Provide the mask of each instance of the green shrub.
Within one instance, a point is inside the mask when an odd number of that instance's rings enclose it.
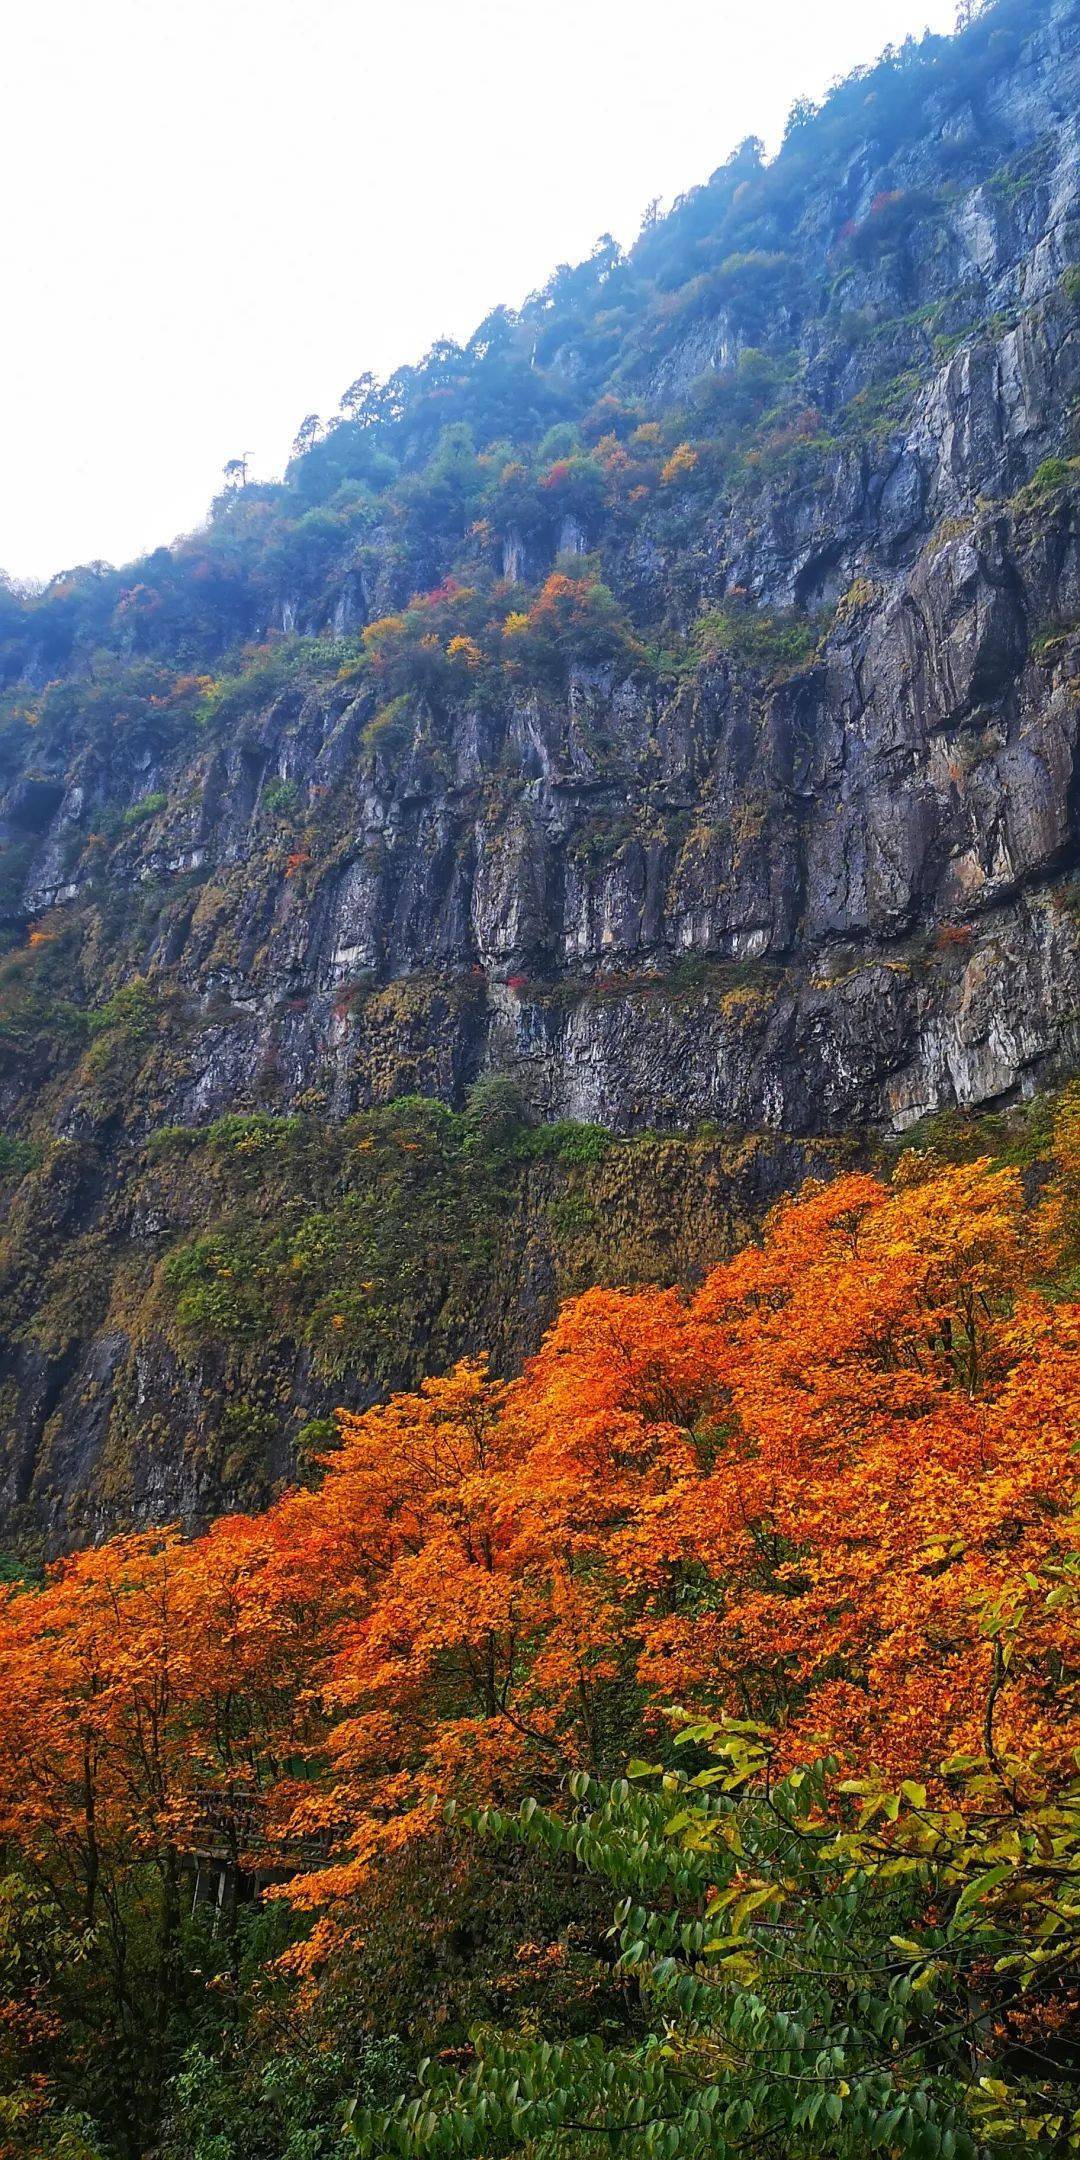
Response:
[[[40,1166],[45,1152],[40,1143],[0,1132],[0,1177],[20,1178]]]
[[[393,698],[378,710],[361,732],[361,745],[366,750],[389,750],[403,748],[412,735],[415,724],[413,700],[407,692]]]
[[[20,900],[33,856],[33,845],[30,841],[6,842],[0,849],[0,909],[16,909]]]
[[[868,385],[851,399],[842,411],[841,424],[846,431],[861,439],[887,434],[901,426],[907,418],[920,383],[919,371],[909,369],[889,378]]]
[[[558,1238],[571,1238],[592,1228],[596,1220],[596,1209],[582,1194],[568,1194],[552,1203],[549,1209],[549,1218],[553,1231]]]
[[[703,612],[695,625],[693,644],[699,664],[712,667],[724,655],[762,670],[789,672],[806,664],[818,646],[821,628],[806,616],[754,609],[744,604],[731,601]]]
[[[121,822],[124,830],[130,830],[157,816],[168,806],[168,794],[164,791],[154,791],[128,807],[123,813]]]
[[[297,2053],[266,2055],[251,2036],[226,2031],[212,2051],[206,2042],[190,2048],[170,2091],[160,2152],[161,2160],[340,2160],[352,2149],[344,2124],[347,2104],[387,2105],[405,2081],[405,2064],[398,2041],[367,2040],[347,2054],[299,2043]]]
[[[507,1075],[495,1074],[475,1083],[468,1092],[466,1109],[467,1145],[488,1147],[503,1145],[519,1146],[530,1138],[524,1097],[517,1083]]]
[[[1067,487],[1075,484],[1080,475],[1080,457],[1066,458],[1056,455],[1043,460],[1037,468],[1030,481],[1013,499],[1013,508],[1019,511],[1028,511],[1045,506]]]
[[[1063,651],[1080,632],[1080,620],[1072,619],[1039,626],[1033,633],[1031,639],[1031,651],[1035,658],[1044,661],[1052,660],[1055,655]]]
[[[154,1038],[161,1016],[161,1007],[156,988],[143,977],[138,975],[85,1017],[91,1043],[87,1058],[87,1070],[94,1077],[101,1078],[113,1073]]]
[[[550,1158],[566,1164],[596,1164],[604,1161],[617,1143],[611,1133],[600,1124],[557,1121],[535,1128],[529,1135],[529,1151],[539,1158]]]
[[[175,1152],[180,1153],[188,1152],[199,1143],[202,1135],[198,1128],[173,1124],[157,1127],[148,1137],[146,1145],[149,1158],[163,1157]]]
[[[144,977],[137,977],[88,1014],[87,1024],[92,1038],[120,1030],[127,1037],[143,1037],[149,1033],[157,1016],[158,1002],[154,989]]]
[[[246,1113],[229,1113],[213,1122],[206,1130],[206,1143],[215,1153],[241,1157],[256,1158],[284,1154],[304,1128],[300,1116],[265,1112]]]
[[[176,1321],[181,1330],[203,1341],[255,1342],[268,1331],[269,1313],[257,1279],[257,1259],[245,1240],[229,1234],[232,1226],[200,1236],[167,1256],[162,1271],[164,1285],[172,1293]]]
[[[272,816],[287,817],[295,808],[299,798],[299,791],[296,781],[284,778],[276,778],[268,783],[262,791],[261,804],[263,809]]]
[[[910,1779],[893,1793],[875,1774],[837,1784],[833,1759],[778,1775],[773,1737],[749,1722],[683,1724],[691,1766],[682,1772],[631,1759],[627,1776],[609,1783],[573,1771],[556,1811],[530,1798],[514,1811],[490,1805],[463,1820],[474,1842],[499,1854],[533,1851],[557,1880],[592,1879],[614,1907],[609,1937],[626,1990],[627,2014],[546,2034],[524,2022],[477,2029],[467,2050],[431,2054],[391,2107],[373,2108],[362,2091],[351,2124],[357,2160],[456,2160],[475,2151],[557,2160],[571,2151],[636,2153],[644,2160],[689,2160],[760,2152],[809,2160],[880,2153],[908,2160],[1002,2160],[1024,2153],[1051,2160],[1076,2120],[1068,2050],[1027,2057],[998,2008],[1000,2002],[1047,2005],[1047,2026],[1075,1968],[1079,1863],[1076,1785],[1051,1805],[1026,1764],[1007,1804],[979,1758],[956,1757],[942,1769],[970,1789],[945,1806]]]

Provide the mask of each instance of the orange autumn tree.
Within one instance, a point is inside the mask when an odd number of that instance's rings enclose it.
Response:
[[[293,1875],[293,1903],[316,1914],[312,1960],[349,1934],[373,1867],[437,1826],[444,1797],[502,1800],[558,1786],[567,1768],[616,1769],[673,1702],[767,1719],[792,1759],[822,1739],[848,1761],[924,1778],[950,1752],[1039,1757],[1047,1776],[1061,1775],[1078,1740],[1075,1651],[1065,1610],[1044,1593],[1076,1550],[1080,1307],[1039,1294],[1074,1226],[1075,1111],[1063,1118],[1057,1173],[1040,1208],[1027,1207],[1018,1174],[983,1162],[946,1168],[913,1156],[890,1183],[858,1173],[813,1188],[774,1211],[760,1242],[713,1272],[698,1292],[593,1290],[566,1305],[538,1354],[512,1384],[472,1362],[361,1414],[346,1414],[317,1489],[290,1493],[260,1517],[224,1519],[203,1536],[125,1539],[63,1563],[42,1590],[9,1595],[0,1613],[0,1834],[73,1924],[106,1929],[136,1894],[154,1915],[153,1999],[165,2006],[176,1981],[177,1884],[200,1850]],[[131,1978],[117,1955],[114,2020],[131,2016]]]
[[[312,1673],[333,1612],[333,1578],[307,1566],[323,1550],[303,1535],[304,1495],[295,1495],[261,1519],[236,1518],[187,1543],[173,1532],[117,1539],[59,1564],[41,1591],[6,1590],[0,1612],[0,1835],[19,1874],[3,1885],[0,1972],[16,1976],[9,2013],[30,2036],[25,2052],[34,2066],[34,2029],[54,2034],[75,2021],[65,2045],[94,2061],[92,2081],[136,2150],[165,2066],[163,2040],[177,2006],[190,1991],[182,1933],[199,1857],[231,1865],[233,1884],[272,1849],[275,1805],[287,1804],[289,1777],[304,1771],[323,1726],[314,1698],[297,1682]],[[235,1900],[222,1913],[231,1969],[236,1974]],[[349,1556],[336,1539],[339,1564]]]
[[[786,1723],[793,1752],[816,1737],[909,1775],[931,1770],[944,1753],[983,1745],[995,1660],[981,1633],[980,1610],[1069,1549],[1075,1534],[1078,1347],[1076,1307],[1048,1305],[1023,1290],[1040,1253],[1016,1174],[976,1164],[886,1189],[867,1179],[844,1179],[778,1214],[763,1245],[715,1272],[695,1302],[694,1313],[717,1330],[717,1362],[729,1381],[729,1412],[709,1474],[691,1481],[643,1531],[636,1524],[622,1540],[652,1593],[640,1670],[656,1691],[703,1691],[724,1707]],[[1042,1672],[1014,1682],[998,1713],[1021,1748],[1041,1735],[1054,1688],[1050,1650]],[[662,1588],[690,1561],[704,1572],[695,1611],[659,1612]]]
[[[362,1523],[370,1573],[354,1582],[353,1617],[340,1631],[322,1697],[334,1721],[328,1739],[331,1785],[301,1797],[290,1826],[294,1834],[338,1836],[342,1850],[336,1862],[294,1886],[293,1896],[314,1906],[359,1888],[377,1856],[438,1825],[428,1802],[444,1797],[507,1798],[582,1761],[597,1767],[616,1756],[629,1733],[627,1703],[638,1699],[634,1639],[625,1632],[624,1600],[605,1572],[603,1548],[612,1523],[666,1484],[667,1469],[646,1463],[642,1427],[659,1419],[677,1457],[688,1447],[684,1428],[710,1390],[701,1341],[677,1293],[648,1291],[635,1298],[595,1292],[569,1308],[564,1320],[588,1355],[573,1365],[578,1422],[571,1434],[546,1390],[541,1359],[516,1386],[493,1382],[483,1363],[463,1362],[448,1376],[360,1415],[340,1414],[341,1451],[333,1457],[318,1503],[327,1522]],[[549,1350],[557,1362],[564,1349],[557,1329]]]
[[[511,1789],[531,1750],[530,1790],[550,1771],[617,1764],[652,1705],[683,1701],[781,1722],[791,1755],[819,1740],[903,1775],[928,1773],[950,1751],[1039,1748],[1064,1763],[1080,1735],[1060,1678],[1074,1656],[1064,1620],[1045,1613],[1005,1681],[1002,1643],[985,1621],[1066,1559],[1076,1540],[1078,1308],[1047,1303],[1028,1286],[1048,1257],[1049,1225],[1026,1209],[1018,1174],[979,1163],[929,1174],[916,1159],[891,1186],[864,1175],[844,1177],[777,1210],[760,1245],[715,1271],[689,1304],[673,1292],[591,1292],[568,1305],[521,1379],[506,1390],[487,1436],[484,1466],[468,1492],[486,1522],[483,1598],[463,1597],[448,1554],[469,1518],[459,1497],[442,1507],[406,1561],[396,1557],[360,1627],[343,1635],[329,1694],[340,1828],[351,1862],[303,1885],[307,1904],[358,1886],[375,1852],[420,1828],[416,1801],[450,1793]],[[343,1478],[359,1435],[362,1460],[406,1452],[427,1427],[431,1399],[419,1396],[344,1424]],[[484,1626],[496,1615],[498,1690],[479,1686]],[[449,1675],[470,1674],[466,1723],[450,1715]],[[397,1782],[373,1785],[380,1743]],[[463,1367],[449,1386],[478,1385]]]
[[[343,1855],[311,1885],[314,1903],[356,1889],[375,1853],[431,1823],[412,1810],[459,1773],[476,1791],[514,1788],[526,1771],[528,1737],[516,1713],[515,1682],[519,1637],[528,1624],[519,1580],[507,1565],[506,1539],[498,1521],[498,1500],[506,1465],[505,1386],[491,1380],[483,1362],[466,1364],[365,1414],[340,1413],[341,1443],[313,1509],[331,1543],[361,1526],[347,1598],[348,1613],[330,1648],[321,1699],[335,1719],[326,1741],[327,1780],[297,1794],[288,1834],[326,1837],[343,1849]]]
[[[52,2020],[73,1974],[83,1974],[86,2022],[101,2039],[104,2085],[130,2145],[138,2132],[135,2074],[142,2071],[147,2037],[159,2047],[176,1993],[181,1864],[171,1820],[178,1760],[172,1708],[183,1652],[173,1627],[176,1540],[127,1538],[59,1567],[42,1592],[7,1595],[0,1627],[0,1827],[9,1853],[17,1856],[23,1899],[8,1915],[5,1954],[35,1968],[30,1997],[39,2016]]]

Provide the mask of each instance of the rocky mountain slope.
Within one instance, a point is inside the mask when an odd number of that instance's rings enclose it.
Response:
[[[1076,406],[1080,385],[1080,6],[998,2],[957,38],[910,45],[798,113],[773,164],[750,142],[622,256],[613,244],[384,386],[360,377],[327,427],[310,418],[281,487],[232,475],[204,533],[118,573],[97,565],[0,604],[2,811],[0,1007],[7,1521],[54,1541],[131,1517],[203,1513],[288,1471],[297,1426],[483,1341],[511,1364],[534,1343],[559,1287],[592,1274],[693,1273],[809,1164],[906,1134],[932,1113],[1024,1100],[1073,1068],[1080,1034],[1076,763],[1080,626]]]

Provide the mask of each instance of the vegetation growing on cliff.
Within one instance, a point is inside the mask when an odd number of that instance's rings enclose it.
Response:
[[[807,278],[797,238],[809,183],[858,143],[882,173],[929,96],[965,110],[975,81],[1008,65],[1028,23],[1019,0],[995,0],[958,37],[912,40],[793,114],[782,151],[770,165],[750,138],[701,186],[649,222],[626,254],[606,235],[585,263],[561,267],[518,313],[497,307],[463,346],[445,340],[384,383],[359,376],[330,420],[305,419],[283,484],[249,484],[239,461],[205,531],[119,571],[101,563],[72,569],[35,597],[5,590],[0,615],[0,675],[5,683],[0,752],[14,769],[46,759],[61,737],[166,751],[184,731],[235,715],[238,700],[267,693],[334,651],[325,631],[348,581],[380,584],[398,614],[454,577],[463,588],[509,571],[503,615],[545,613],[544,575],[561,547],[599,550],[606,582],[626,584],[627,550],[638,534],[693,550],[716,497],[813,464],[814,457],[895,422],[934,359],[933,338],[970,329],[963,300],[902,312],[908,254],[933,233],[945,196],[929,187],[881,187],[862,219],[838,218],[829,239],[830,282]],[[843,411],[826,419],[808,393],[794,333],[808,317],[852,340],[864,304],[869,377]],[[721,315],[730,328],[731,360],[705,369],[682,397],[658,403],[652,388],[671,348],[696,322]],[[616,634],[593,620],[584,643],[604,652],[681,627],[677,600],[664,622],[641,589]],[[995,174],[995,147],[957,130],[949,186]],[[322,638],[265,642],[283,608],[324,630]],[[1041,167],[1028,157],[1009,182],[1022,195],[1038,187]],[[896,318],[881,297],[885,284],[896,287]],[[448,657],[466,671],[467,651]]]
[[[593,1282],[697,1279],[744,1236],[779,1190],[808,1165],[823,1170],[849,1154],[840,1144],[803,1147],[714,1131],[617,1139],[595,1125],[529,1123],[513,1083],[499,1079],[475,1087],[462,1113],[429,1098],[402,1098],[334,1124],[311,1114],[231,1113],[203,1128],[160,1126],[122,1157],[119,1175],[107,1184],[103,1149],[89,1141],[7,1139],[0,1153],[6,1216],[0,1250],[5,1353],[13,1370],[62,1374],[94,1331],[113,1347],[109,1360],[82,1379],[80,1418],[101,1422],[101,1444],[85,1485],[69,1498],[69,1527],[107,1507],[128,1520],[144,1509],[143,1486],[158,1456],[182,1460],[189,1522],[229,1505],[265,1502],[336,1402],[362,1403],[486,1344],[503,1370],[534,1349],[560,1298]],[[56,1459],[51,1443],[42,1453],[35,1485],[9,1512],[8,1539],[35,1553]],[[4,1412],[16,1430],[24,1413],[9,1393]]]
[[[811,760],[828,737],[821,705],[847,678],[886,594],[861,565],[834,561],[837,504],[884,501],[912,409],[957,341],[981,350],[1003,323],[978,324],[970,277],[941,290],[933,265],[960,245],[948,221],[980,188],[1035,230],[1044,211],[1047,144],[1012,154],[966,122],[972,96],[1005,79],[1030,27],[1018,0],[995,0],[955,38],[912,41],[794,115],[775,161],[752,140],[623,251],[607,238],[514,311],[495,310],[462,347],[445,342],[386,384],[358,376],[327,423],[309,415],[282,485],[251,484],[237,460],[205,531],[122,570],[84,565],[39,594],[0,597],[0,1078],[11,1145],[47,1151],[54,1131],[143,1139],[161,1119],[210,1117],[226,1102],[309,1113],[419,1092],[461,1101],[486,1059],[486,985],[506,985],[546,1043],[571,1003],[702,987],[740,991],[748,951],[778,957],[742,1010],[765,1026],[766,991],[801,944]],[[1055,455],[1032,452],[1028,485],[923,534],[929,548],[967,536],[989,558],[1004,528],[1038,560],[1010,623],[987,629],[988,667],[1031,654],[1065,686],[1071,664],[1071,586],[1041,576],[1049,520],[1066,527],[1077,476],[1064,416]],[[1014,784],[985,728],[952,720],[940,832],[925,841],[928,861],[954,860],[957,825]],[[1024,820],[1016,886],[1033,891],[1058,843],[1051,806]],[[1068,269],[1025,313],[1033,347],[1078,304]],[[926,185],[889,172],[924,157],[914,120],[930,100],[949,122]],[[855,915],[902,873],[845,870],[842,913]],[[905,930],[915,888],[868,923],[868,939]],[[981,860],[962,869],[973,913],[989,874]],[[1060,785],[1049,750],[1032,799]],[[887,552],[919,548],[918,516]],[[542,791],[545,831],[529,822]],[[723,768],[705,769],[718,736]]]
[[[625,253],[613,243],[384,385],[360,376],[329,423],[308,416],[281,486],[255,485],[235,459],[205,531],[122,571],[84,566],[35,596],[0,589],[0,1182],[5,1521],[21,1549],[0,1559],[0,2145],[15,2160],[589,2159],[730,2160],[1060,2160],[1079,2147],[1080,1831],[1077,1615],[1080,1108],[1075,1089],[974,1122],[957,1111],[919,1123],[904,1150],[838,1127],[848,1102],[899,1125],[948,1092],[1002,1102],[1063,1065],[1068,1018],[1041,1028],[1070,920],[1076,445],[1056,407],[1080,296],[1045,199],[1055,144],[1000,141],[993,98],[1029,30],[1030,0],[993,0],[956,39],[912,42],[794,115],[774,163],[751,141]],[[684,1116],[677,1067],[702,1030],[704,1086],[744,1056],[746,1129],[638,1130]],[[592,1102],[591,1062],[631,1070],[621,1135],[540,1111]],[[1004,314],[977,300],[987,233],[1010,232]],[[956,455],[955,495],[904,438],[922,423]],[[787,1075],[805,1070],[809,1107],[787,1134]],[[987,404],[949,402],[985,365],[998,386]]]
[[[1002,332],[973,318],[971,279],[926,296],[919,280],[942,249],[950,215],[981,188],[1010,215],[1039,216],[1048,142],[1011,152],[968,121],[972,98],[1004,79],[1031,27],[1019,0],[994,0],[955,37],[910,41],[793,115],[782,150],[769,164],[753,139],[623,251],[606,235],[585,263],[564,266],[516,312],[497,308],[461,347],[445,341],[384,384],[359,375],[331,419],[306,418],[282,484],[250,484],[238,459],[204,531],[123,569],[83,565],[36,595],[4,591],[0,608],[0,941],[0,1052],[11,1055],[16,1123],[60,1070],[120,1100],[137,1046],[127,1022],[88,1042],[79,1007],[108,1009],[136,973],[164,986],[162,1032],[212,1027],[213,1012],[167,1005],[187,959],[224,1006],[282,928],[289,938],[361,868],[381,895],[393,889],[392,822],[367,822],[359,800],[370,781],[422,805],[444,789],[464,813],[439,839],[433,886],[464,873],[479,821],[491,826],[493,858],[552,753],[534,742],[537,715],[566,714],[567,744],[551,784],[651,789],[650,826],[673,835],[701,776],[676,785],[660,743],[721,685],[778,776],[809,740],[811,679],[844,657],[877,586],[832,562],[833,505],[858,485],[876,502],[890,486],[896,444],[950,345]],[[967,530],[987,544],[1004,516],[1033,537],[1072,500],[1077,466],[1064,439],[1008,505],[973,502]],[[788,879],[719,842],[710,863],[718,891],[746,876],[754,906],[699,932],[719,956],[765,934],[760,916],[785,911]],[[732,565],[732,529],[765,531],[778,514],[795,533],[782,597],[769,596],[770,554],[744,587]],[[642,756],[587,707],[599,683],[611,708],[636,694],[656,741]],[[278,1097],[289,996],[312,994],[300,960],[258,1078],[257,1101]],[[927,100],[946,117],[933,172],[910,184],[890,169],[916,157]],[[1069,268],[1024,316],[1034,339],[1078,304]],[[416,952],[386,954],[372,933],[361,964],[373,982],[417,968]],[[72,907],[70,927],[29,919],[27,891]],[[509,975],[554,965],[555,942],[507,963]],[[280,743],[279,724],[311,712],[310,741]],[[1064,665],[1069,655],[1031,624],[1034,651]],[[742,798],[720,806],[732,829],[754,823]],[[671,967],[682,949],[683,926],[660,956]],[[581,911],[602,914],[607,895],[587,893]],[[412,1074],[379,1095],[429,1087]]]

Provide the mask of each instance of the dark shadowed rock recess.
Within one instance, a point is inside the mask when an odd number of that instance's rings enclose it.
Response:
[[[692,1279],[808,1172],[897,1141],[935,1112],[1015,1104],[1069,1075],[1080,1043],[1077,737],[1080,720],[1080,6],[998,4],[959,37],[905,48],[796,119],[771,166],[751,142],[622,256],[612,245],[385,386],[361,379],[329,428],[307,423],[283,484],[230,486],[202,532],[119,572],[94,564],[33,595],[0,592],[0,1202],[3,1206],[0,1507],[10,1542],[47,1545],[263,1497],[325,1439],[334,1402],[361,1403],[482,1345],[509,1371],[534,1347],[559,1295],[590,1280]]]

